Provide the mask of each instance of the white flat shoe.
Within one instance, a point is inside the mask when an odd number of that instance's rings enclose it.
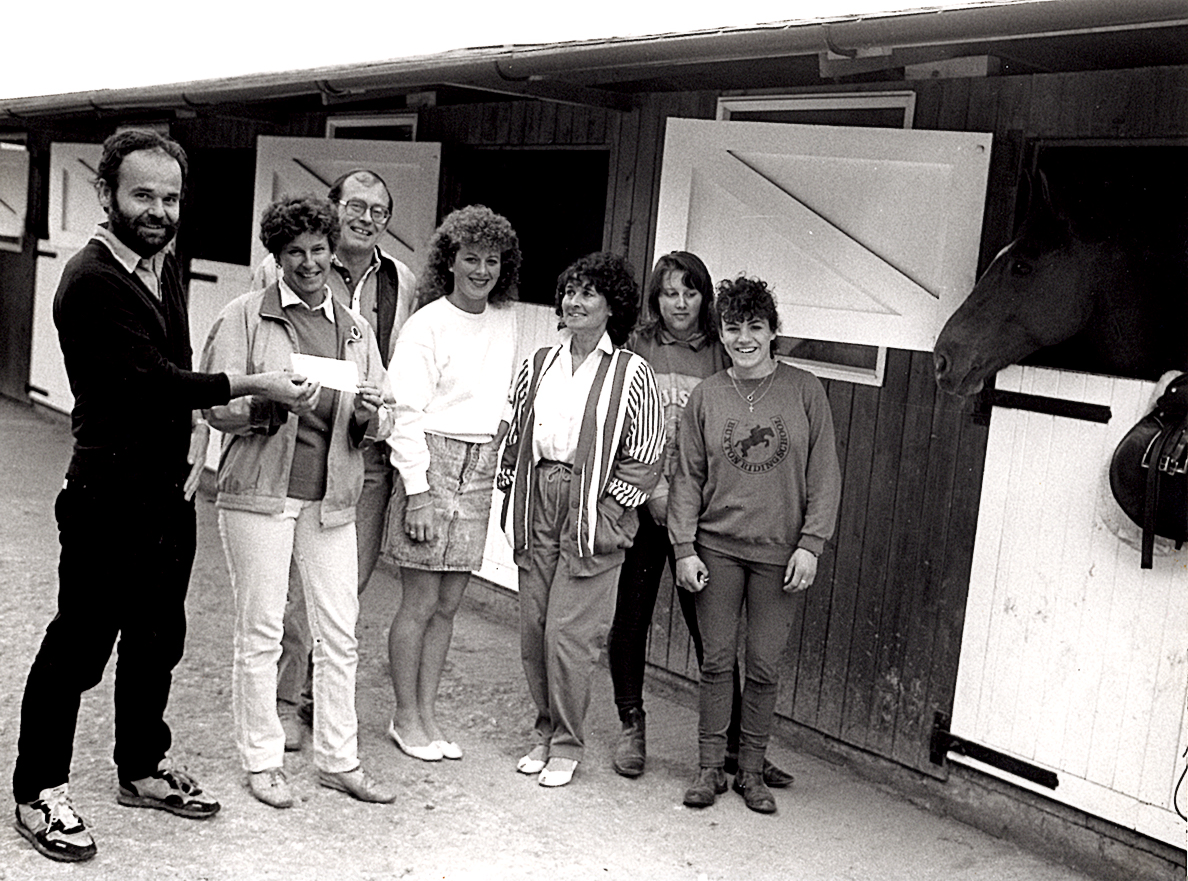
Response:
[[[424,746],[410,746],[405,743],[395,726],[393,720],[390,724],[387,733],[402,752],[411,757],[428,762],[442,761],[443,755],[435,742]]]
[[[549,787],[558,787],[567,785],[572,779],[579,761],[560,757],[551,757],[545,767],[540,773],[538,782],[540,786]]]
[[[430,743],[430,747],[436,747],[441,754],[443,758],[451,760],[459,760],[463,758],[463,752],[461,748],[457,743],[443,740],[437,740]]]
[[[536,775],[542,772],[546,765],[547,757],[547,747],[542,744],[534,747],[530,752],[519,759],[517,763],[517,771],[523,774],[530,775]]]

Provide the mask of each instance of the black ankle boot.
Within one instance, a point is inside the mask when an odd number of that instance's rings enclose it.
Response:
[[[644,770],[646,755],[645,730],[645,715],[643,709],[633,708],[625,712],[622,717],[623,727],[615,750],[613,769],[622,776],[633,778],[640,776]]]

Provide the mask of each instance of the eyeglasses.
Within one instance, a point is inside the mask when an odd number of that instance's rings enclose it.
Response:
[[[345,201],[339,200],[338,204],[345,208],[345,214],[348,219],[353,219],[361,217],[365,214],[369,214],[371,219],[377,224],[385,224],[391,216],[391,212],[386,207],[375,205],[371,206],[359,199],[351,199]]]

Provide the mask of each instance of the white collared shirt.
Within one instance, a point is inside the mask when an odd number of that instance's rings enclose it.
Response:
[[[289,287],[281,276],[278,280],[281,307],[284,308],[298,305],[312,311],[321,311],[332,325],[335,321],[332,297],[328,286],[323,287],[323,299],[318,306],[310,306],[296,293]]]
[[[534,461],[544,459],[574,463],[580,431],[588,398],[601,360],[597,353],[613,354],[614,349],[608,333],[604,332],[594,349],[574,371],[571,352],[572,332],[561,330],[562,347],[557,357],[546,370],[538,384],[534,407],[533,449]]]
[[[92,238],[105,245],[119,264],[125,268],[129,274],[136,275],[145,285],[157,300],[161,300],[160,279],[164,258],[165,248],[148,258],[143,258],[129,247],[105,225],[99,224]]]

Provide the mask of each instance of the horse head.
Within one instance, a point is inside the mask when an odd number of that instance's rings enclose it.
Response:
[[[933,349],[936,381],[941,390],[966,397],[980,391],[986,379],[1003,367],[1020,361],[1038,350],[1070,340],[1091,327],[1095,312],[1108,313],[1119,300],[1118,290],[1134,288],[1128,255],[1115,238],[1079,227],[1054,206],[1042,174],[1036,186],[1030,186],[1029,208],[1018,235],[994,258],[963,303],[946,322]],[[1133,321],[1132,308],[1124,315],[1112,315],[1102,324]]]

